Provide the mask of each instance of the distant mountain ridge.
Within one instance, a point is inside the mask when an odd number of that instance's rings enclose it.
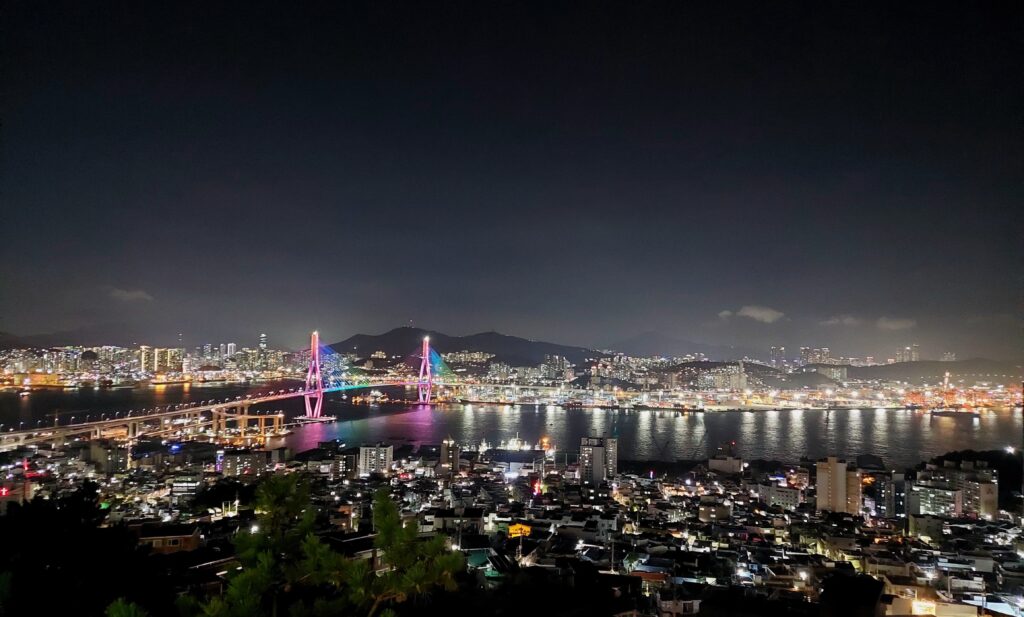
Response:
[[[912,383],[937,383],[942,381],[945,373],[949,371],[951,380],[982,381],[989,381],[997,383],[1018,383],[1024,376],[1024,370],[1020,365],[1010,362],[992,360],[980,358],[952,361],[928,361],[906,362],[859,367],[851,366],[847,368],[847,378],[853,380],[870,380],[875,379],[904,381]]]
[[[0,349],[23,347],[29,346],[24,338],[5,332],[0,332]]]
[[[757,357],[761,355],[754,349],[737,346],[716,345],[696,342],[664,335],[655,331],[647,331],[626,339],[619,340],[606,347],[629,355],[651,357],[655,356],[678,357],[701,353],[714,360],[737,360],[746,357]]]
[[[532,366],[542,363],[547,355],[562,356],[577,365],[588,359],[606,355],[597,351],[585,348],[532,340],[493,332],[485,332],[464,336],[453,336],[435,331],[410,327],[399,327],[378,335],[358,334],[328,346],[337,352],[353,352],[365,358],[376,351],[382,351],[389,355],[407,355],[418,350],[424,336],[431,336],[431,346],[441,354],[460,351],[476,351],[495,354],[494,360],[507,363],[514,366]]]
[[[17,335],[6,332],[0,332],[0,349],[17,348],[46,348],[68,346],[97,346],[112,345],[129,347],[145,341],[149,344],[171,346],[173,339],[165,336],[154,341],[154,337],[147,337],[145,328],[133,323],[119,322],[110,322],[49,333],[41,333],[26,335]]]
[[[941,382],[946,372],[949,372],[952,384],[963,380],[967,385],[985,381],[1007,385],[1019,383],[1024,377],[1024,367],[1010,362],[977,358],[957,361],[920,361],[868,366],[841,366],[846,369],[847,381],[900,381],[918,385],[927,383],[934,384]],[[803,370],[787,373],[778,369],[754,362],[744,364],[746,372],[772,387],[800,387],[836,383],[835,381],[814,371],[819,368],[833,369],[841,365],[812,364],[804,366]],[[690,369],[706,370],[729,365],[737,365],[735,361],[722,362],[704,361],[678,364],[660,371],[664,373]]]
[[[815,372],[799,372],[787,373],[779,369],[755,362],[748,362],[743,365],[746,374],[755,378],[768,387],[785,388],[795,388],[825,386],[834,384],[834,380]],[[659,373],[668,373],[694,371],[704,371],[729,366],[736,366],[739,361],[693,361],[677,364],[660,370]]]
[[[433,347],[441,353],[461,351],[477,351],[495,354],[495,360],[515,366],[534,366],[543,362],[546,355],[560,355],[579,365],[588,359],[604,357],[609,353],[593,349],[534,340],[492,332],[485,332],[464,336],[453,336],[435,331],[410,327],[399,327],[378,335],[358,334],[329,346],[340,352],[354,351],[365,358],[379,350],[391,355],[407,356],[418,351],[423,336],[431,335]],[[847,377],[851,380],[881,379],[914,383],[938,383],[948,370],[953,380],[988,381],[1007,384],[1018,383],[1024,378],[1024,368],[1019,361],[1003,361],[979,358],[956,361],[919,361],[860,367],[847,366]],[[23,336],[0,331],[0,349],[23,347],[42,348],[69,345],[95,346],[104,345],[135,345],[130,341],[146,340],[143,329],[135,324],[108,323],[70,331]],[[605,348],[637,356],[682,356],[692,353],[703,353],[715,360],[732,360],[757,353],[744,348],[701,344],[648,332]],[[776,378],[792,383],[813,381],[819,377],[763,374],[766,381]],[[748,370],[756,372],[769,368],[750,364]]]

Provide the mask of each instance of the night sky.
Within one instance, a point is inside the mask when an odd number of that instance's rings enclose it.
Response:
[[[460,335],[487,330],[586,346],[609,345],[644,333],[762,350],[773,344],[831,346],[833,354],[891,356],[897,346],[919,342],[926,357],[954,350],[959,356],[1020,357],[1024,151],[1023,12],[1019,4],[859,3],[821,13],[817,3],[694,4],[498,2],[261,3],[49,2],[14,0],[4,13],[0,331],[22,335],[67,331],[68,342],[201,342],[252,344],[262,331],[278,346],[298,347],[314,327],[328,340],[410,324]]]

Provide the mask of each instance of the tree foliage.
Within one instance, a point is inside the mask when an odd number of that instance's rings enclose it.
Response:
[[[97,526],[106,518],[99,502],[97,484],[86,482],[78,491],[52,499],[37,498],[24,504],[11,504],[6,515],[0,518],[0,536],[4,539],[0,554],[0,616],[39,614],[40,602],[44,603],[46,614],[102,615],[108,606],[118,598],[160,606],[170,605],[173,595],[153,566],[146,549],[139,549],[137,536],[125,527],[117,525],[104,528]]]
[[[148,612],[143,609],[138,605],[132,602],[127,601],[122,598],[119,598],[109,605],[104,613],[105,617],[148,617]]]
[[[424,541],[418,538],[415,525],[404,525],[398,508],[383,489],[375,495],[373,514],[376,559],[350,559],[334,551],[312,531],[315,515],[309,501],[309,488],[296,476],[270,476],[257,491],[258,518],[255,533],[240,533],[237,543],[242,569],[230,579],[225,593],[202,605],[198,614],[204,617],[250,617],[254,616],[329,617],[340,615],[364,615],[368,617],[383,617],[393,614],[393,608],[411,600],[426,600],[433,589],[455,589],[455,575],[463,569],[462,555],[449,550],[445,538],[438,537]]]
[[[242,533],[236,539],[236,547],[243,566],[256,566],[262,553],[270,553],[276,560],[291,561],[298,557],[302,539],[313,531],[317,512],[311,507],[309,485],[296,475],[270,475],[262,481],[256,492],[256,508],[257,514],[256,533]]]

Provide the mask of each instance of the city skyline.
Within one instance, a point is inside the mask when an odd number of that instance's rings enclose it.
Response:
[[[269,6],[257,3],[241,14],[206,6],[192,12],[136,6],[117,14],[71,3],[64,12],[16,2],[4,46],[9,65],[3,158],[8,178],[3,260],[18,265],[1,273],[0,331],[20,336],[49,333],[171,342],[178,333],[241,340],[252,332],[271,331],[293,349],[316,327],[332,340],[409,323],[458,334],[492,330],[568,344],[609,348],[643,334],[744,348],[827,346],[863,356],[913,342],[939,353],[1020,359],[1020,127],[1016,110],[1022,83],[1010,78],[1020,45],[1002,8],[987,6],[969,14],[939,6],[920,14],[908,7],[828,8],[819,13],[756,5],[743,20],[716,9],[576,11],[567,7],[536,11],[454,4],[446,8],[333,7],[271,19]]]
[[[1024,607],[1024,129],[1024,3],[777,3],[308,0],[117,2],[11,0],[3,5],[0,278],[0,615],[105,615],[109,617],[429,617],[435,615],[568,617],[1018,615]]]
[[[922,350],[918,343],[894,344],[875,353],[855,355],[844,349],[821,345],[802,345],[798,346],[774,345],[761,349],[746,347],[716,346],[712,344],[693,343],[693,349],[684,349],[677,346],[693,342],[668,339],[659,350],[640,351],[642,347],[659,344],[657,340],[642,336],[632,341],[624,341],[625,347],[578,346],[599,353],[608,353],[636,357],[676,357],[693,356],[722,361],[733,361],[747,359],[759,360],[770,366],[782,367],[792,365],[824,363],[847,363],[876,364],[927,361],[952,361],[974,357],[961,355],[945,346],[939,348]],[[268,349],[270,336],[265,332],[241,342],[219,338],[209,339],[187,338],[180,332],[175,341],[160,343],[160,337],[149,337],[140,341],[123,342],[124,336],[115,336],[115,340],[101,343],[60,341],[60,335],[38,335],[34,337],[11,337],[0,339],[0,348],[21,349],[72,348],[89,349],[108,347],[177,350],[207,357],[212,354],[227,357],[239,351],[255,351]],[[561,345],[556,341],[544,341],[512,334],[491,331],[466,335],[454,335],[455,339],[491,334],[548,345]],[[384,337],[410,327],[405,326],[378,333],[356,333],[353,337]],[[295,352],[304,350],[299,346],[289,346],[278,340],[271,348],[283,352]],[[345,340],[324,339],[323,345],[343,346]],[[434,332],[438,330],[412,328],[417,331]],[[461,352],[465,349],[449,349],[446,353]],[[363,349],[366,354],[373,350]],[[984,358],[998,360],[1006,358]]]

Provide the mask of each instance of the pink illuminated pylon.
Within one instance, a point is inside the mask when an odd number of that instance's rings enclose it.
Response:
[[[422,355],[418,387],[418,401],[421,403],[429,403],[431,399],[431,370],[430,357],[429,336],[423,338],[422,349]]]
[[[307,373],[305,385],[306,393],[304,397],[306,413],[307,417],[317,418],[321,416],[321,412],[323,401],[323,383],[320,363],[319,340],[318,332],[314,331],[311,336],[311,356],[309,368]]]

